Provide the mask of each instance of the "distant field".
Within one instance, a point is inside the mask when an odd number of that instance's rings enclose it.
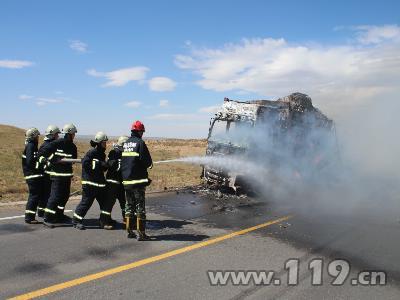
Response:
[[[0,125],[0,202],[5,202],[26,200],[27,194],[26,184],[23,177],[21,166],[21,157],[24,147],[24,130],[12,126],[4,125]],[[153,181],[148,190],[153,191],[157,191],[191,185],[200,184],[200,179],[201,167],[178,163],[170,163],[168,164],[157,164],[150,172],[150,177]],[[204,155],[206,146],[206,140],[151,139],[146,141],[154,161],[172,159],[182,157],[197,155]],[[81,172],[81,167],[78,163],[73,170],[75,175],[73,179],[72,191],[79,191],[81,188],[80,180]],[[76,143],[78,148],[78,156],[81,158],[90,148],[89,141],[82,139],[76,139]],[[108,143],[107,152],[112,148],[113,139]]]

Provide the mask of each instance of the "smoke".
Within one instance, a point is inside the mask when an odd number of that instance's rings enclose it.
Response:
[[[394,216],[399,209],[398,203],[400,171],[398,156],[400,152],[396,122],[400,105],[391,98],[386,101],[370,101],[369,105],[353,110],[343,111],[335,121],[336,131],[321,127],[313,114],[303,114],[301,120],[288,131],[276,131],[277,121],[269,118],[260,126],[252,128],[246,123],[239,123],[229,132],[217,132],[211,135],[210,146],[213,153],[227,153],[237,148],[236,154],[183,158],[176,161],[202,165],[221,170],[231,174],[241,174],[260,194],[262,199],[278,205],[289,205],[298,213],[310,216],[359,214],[365,216],[383,215]],[[248,147],[246,151],[239,151],[244,146]]]

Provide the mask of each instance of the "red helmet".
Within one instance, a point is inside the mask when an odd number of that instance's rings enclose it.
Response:
[[[134,131],[143,131],[144,133],[145,129],[145,128],[142,122],[140,121],[135,121],[132,125],[131,130]]]

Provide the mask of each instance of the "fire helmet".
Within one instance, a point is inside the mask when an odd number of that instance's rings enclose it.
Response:
[[[65,134],[72,134],[77,133],[77,129],[75,125],[71,123],[69,124],[64,125],[62,132]]]
[[[134,131],[141,131],[145,132],[145,128],[143,123],[140,121],[135,121],[132,125],[131,130]]]
[[[39,130],[37,128],[33,127],[27,130],[25,134],[26,140],[33,140],[39,136],[40,134]]]
[[[49,137],[54,137],[57,133],[61,133],[60,129],[55,125],[49,125],[46,130],[45,132],[45,136],[51,138]]]
[[[118,138],[117,145],[119,146],[123,146],[123,144],[130,138],[127,136],[121,136]]]
[[[107,136],[104,132],[100,131],[101,132],[97,132],[93,140],[92,141],[96,143],[100,143],[104,141],[108,141],[108,137]]]

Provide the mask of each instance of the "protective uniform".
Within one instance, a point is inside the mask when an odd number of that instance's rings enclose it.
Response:
[[[131,137],[123,144],[123,148],[121,164],[121,170],[123,183],[126,193],[126,204],[125,213],[127,224],[128,237],[133,237],[134,235],[133,231],[135,227],[133,222],[135,217],[137,218],[136,225],[138,240],[146,239],[145,228],[146,215],[145,204],[145,189],[151,182],[148,176],[147,169],[152,166],[152,159],[145,143],[141,137],[143,132],[145,131],[142,123],[137,121],[133,124]]]
[[[106,181],[103,173],[107,170],[108,166],[105,160],[106,157],[105,152],[106,148],[101,147],[102,142],[108,140],[107,136],[102,132],[98,132],[95,137],[95,139],[91,141],[91,144],[94,148],[88,151],[82,160],[82,198],[75,211],[73,219],[73,226],[82,230],[86,228],[83,225],[83,219],[93,203],[94,199],[98,201],[100,208],[100,227],[107,229],[112,229],[111,220],[111,211],[106,206],[107,197],[106,190]]]
[[[22,155],[22,166],[24,177],[27,183],[29,192],[28,200],[26,205],[25,216],[25,222],[31,224],[38,223],[35,219],[36,211],[40,200],[43,196],[43,186],[42,182],[43,176],[43,170],[41,170],[37,157],[38,145],[38,138],[40,134],[36,128],[29,128],[26,132],[25,148]]]
[[[125,192],[124,187],[122,183],[121,166],[121,162],[122,154],[123,149],[122,146],[125,141],[130,138],[122,135],[118,140],[117,144],[115,144],[113,149],[109,152],[108,159],[108,163],[109,167],[106,175],[107,187],[107,202],[108,210],[111,212],[114,205],[117,199],[118,199],[122,213],[123,219],[125,223],[125,207],[126,203]]]
[[[77,132],[76,127],[72,124],[66,124],[63,129],[64,137],[53,141],[47,144],[39,153],[39,162],[47,166],[46,173],[50,175],[51,182],[51,191],[45,211],[44,220],[44,224],[52,228],[52,224],[59,222],[68,222],[70,218],[64,215],[64,208],[69,198],[71,182],[73,175],[73,171],[72,164],[60,162],[61,159],[66,158],[77,159],[77,148],[73,141],[73,135]]]
[[[46,208],[48,200],[50,196],[51,188],[51,184],[50,175],[47,173],[50,171],[45,171],[42,179],[43,193],[41,198],[39,201],[38,207],[37,209],[38,217],[44,217],[45,208]],[[43,148],[53,141],[58,138],[58,134],[61,133],[61,132],[57,126],[53,125],[49,125],[46,130],[45,132],[45,136],[43,144],[40,147],[38,152],[44,151],[43,150]]]

